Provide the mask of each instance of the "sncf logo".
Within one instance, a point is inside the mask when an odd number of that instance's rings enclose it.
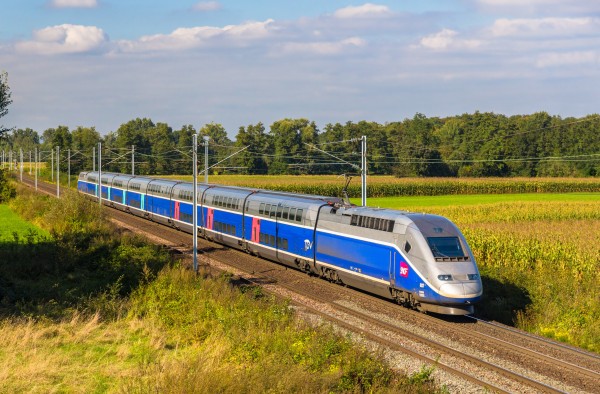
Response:
[[[401,262],[400,265],[400,276],[405,278],[408,277],[409,269],[409,268],[406,262]]]

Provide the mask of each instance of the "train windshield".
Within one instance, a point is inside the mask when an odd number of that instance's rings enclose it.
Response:
[[[462,247],[458,237],[428,237],[427,240],[435,258],[445,258],[464,257],[465,255]]]

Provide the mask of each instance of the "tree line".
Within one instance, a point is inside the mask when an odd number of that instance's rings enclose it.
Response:
[[[61,150],[60,169],[66,171],[68,149],[72,173],[93,168],[93,151],[102,143],[102,170],[131,173],[131,151],[134,146],[135,173],[157,175],[192,173],[192,141],[194,133],[199,135],[199,170],[204,168],[204,136],[208,136],[208,158],[212,173],[271,174],[329,174],[356,173],[361,159],[361,136],[367,137],[368,174],[393,174],[399,177],[412,176],[502,177],[521,176],[600,176],[600,116],[596,114],[578,118],[553,116],[545,112],[510,116],[486,112],[477,112],[448,117],[430,117],[417,113],[411,118],[384,124],[366,121],[327,124],[321,131],[314,122],[307,119],[283,119],[276,121],[267,129],[263,123],[241,126],[232,141],[221,124],[209,123],[197,130],[190,124],[175,130],[166,123],[155,123],[149,118],[137,118],[122,124],[118,129],[103,136],[93,127],[78,127],[72,130],[65,126],[46,129],[41,134],[31,128],[11,130],[0,140],[0,151],[14,151],[13,160],[21,148],[25,153],[25,162],[29,159],[28,152],[37,147],[42,153],[41,159],[51,164],[50,151],[58,145]]]

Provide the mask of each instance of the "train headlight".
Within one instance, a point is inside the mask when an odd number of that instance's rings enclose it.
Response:
[[[438,279],[441,281],[451,281],[452,279],[452,275],[438,275]]]
[[[468,274],[467,276],[468,280],[475,280],[479,279],[479,275],[477,274]]]

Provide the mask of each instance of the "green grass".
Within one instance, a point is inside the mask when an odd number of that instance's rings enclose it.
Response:
[[[48,232],[24,220],[11,210],[8,205],[0,204],[0,242],[15,242],[15,235],[19,238],[33,237],[34,240],[38,238],[38,235],[45,236],[49,236]]]
[[[442,392],[431,379],[428,367],[410,376],[394,371],[380,354],[375,354],[327,325],[315,326],[298,318],[286,302],[264,294],[261,288],[247,285],[227,274],[216,277],[195,273],[172,261],[163,249],[118,232],[107,220],[98,205],[74,194],[67,194],[59,200],[20,190],[21,195],[11,202],[12,208],[48,229],[54,237],[42,243],[8,241],[0,245],[0,392],[98,392],[223,393],[302,392],[319,393],[374,392],[383,393]]]

